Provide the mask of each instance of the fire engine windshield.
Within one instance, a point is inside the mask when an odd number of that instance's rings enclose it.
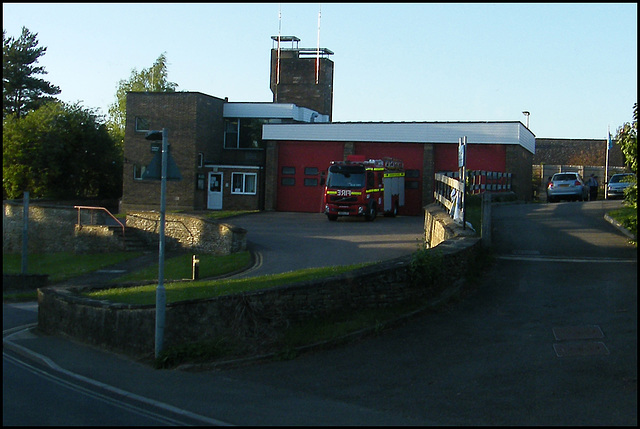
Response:
[[[365,170],[363,166],[353,165],[333,165],[329,168],[329,172],[327,180],[327,188],[363,188],[365,185]]]

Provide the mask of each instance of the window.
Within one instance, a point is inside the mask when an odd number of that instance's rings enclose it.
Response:
[[[318,179],[316,178],[305,178],[304,181],[304,186],[312,187],[317,186],[318,186]]]
[[[284,186],[295,186],[295,178],[287,177],[283,177],[281,180],[281,185]]]
[[[142,166],[138,164],[134,164],[133,167],[133,176],[134,180],[142,180],[142,176],[146,170],[146,166]]]
[[[295,167],[282,167],[282,175],[295,175]]]
[[[231,119],[225,119],[225,137],[224,145],[225,149],[258,149],[261,147],[262,135],[262,125],[269,121],[262,119],[242,119],[235,118]]]
[[[406,170],[405,177],[408,178],[414,178],[416,179],[420,177],[420,171],[416,169],[408,169],[410,170]]]
[[[305,175],[317,175],[319,171],[318,172],[318,168],[314,167],[305,167]]]
[[[232,180],[232,185],[231,194],[240,194],[255,195],[257,187],[257,173],[232,173],[231,182]]]
[[[198,155],[198,167],[202,168],[204,165],[204,154],[201,152],[199,152]]]
[[[139,117],[135,117],[135,130],[138,132],[145,132],[149,131],[149,122],[147,119]]]
[[[239,123],[238,119],[225,119],[225,124],[224,147],[228,149],[230,148],[233,149],[238,148],[238,135],[239,135],[238,131]]]
[[[262,133],[262,125],[268,121],[261,119],[242,119],[240,122],[240,133],[238,147],[244,149],[257,149],[261,147]]]

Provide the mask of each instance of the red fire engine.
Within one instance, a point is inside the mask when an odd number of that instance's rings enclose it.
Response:
[[[404,186],[405,171],[402,161],[394,158],[371,159],[367,160],[363,156],[349,155],[346,161],[333,161],[329,167],[324,194],[324,211],[330,221],[334,221],[340,216],[364,216],[366,220],[373,221],[379,212],[389,216],[396,216],[398,208],[404,206],[405,201]]]

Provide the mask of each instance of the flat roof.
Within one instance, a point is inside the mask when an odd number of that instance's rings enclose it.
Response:
[[[457,144],[459,139],[466,136],[468,144],[510,144],[519,145],[530,152],[535,154],[535,135],[519,121],[513,121],[499,122],[345,122],[294,124],[263,124],[263,140],[296,141],[339,141],[362,142],[416,143]]]

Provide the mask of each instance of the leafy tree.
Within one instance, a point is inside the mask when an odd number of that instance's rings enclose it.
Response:
[[[3,118],[13,113],[20,117],[54,99],[51,95],[55,95],[61,92],[59,88],[36,76],[48,73],[42,67],[35,65],[40,57],[44,55],[47,48],[38,46],[37,33],[32,33],[26,28],[22,26],[22,32],[19,38],[6,37],[6,30],[3,30]]]
[[[162,53],[156,60],[152,66],[139,72],[134,67],[128,80],[120,80],[118,86],[116,94],[116,101],[108,108],[109,119],[108,124],[109,130],[113,138],[121,145],[123,144],[126,113],[126,98],[127,92],[174,92],[178,86],[176,83],[168,81],[168,75],[166,54]]]
[[[637,175],[637,103],[634,103],[633,114],[633,123],[626,123],[618,129],[615,139],[616,143],[621,146],[621,149],[625,157],[626,163],[630,170]],[[625,192],[625,200],[628,204],[637,209],[637,181],[635,184],[627,188]]]
[[[84,198],[88,197],[111,198],[120,197],[122,190],[122,154],[110,136],[101,118],[92,110],[83,108],[77,103],[73,105],[56,101],[47,103],[23,118],[19,118],[16,114],[9,115],[3,122],[3,186],[4,196],[10,198],[19,198],[27,189],[33,197],[70,198]]]

